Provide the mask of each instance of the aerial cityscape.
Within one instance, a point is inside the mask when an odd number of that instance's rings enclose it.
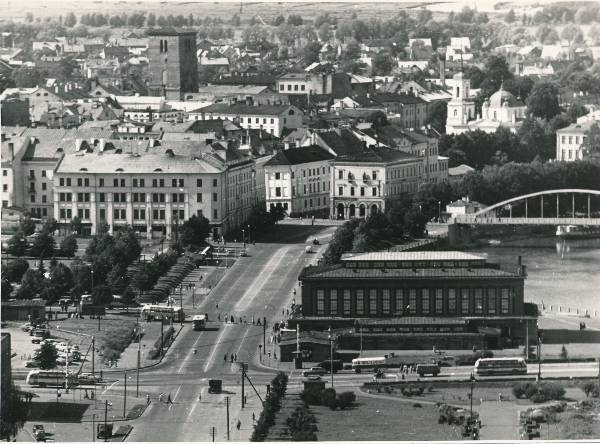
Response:
[[[0,333],[1,345],[0,441],[59,442],[396,441],[600,441],[600,37],[600,1],[294,1],[50,0],[0,1],[0,137],[2,173]]]

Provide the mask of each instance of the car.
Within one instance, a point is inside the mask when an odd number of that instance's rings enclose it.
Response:
[[[37,442],[38,441],[45,441],[46,436],[45,435],[44,425],[33,425],[33,435]]]
[[[320,245],[320,242],[318,238],[314,238],[312,242],[314,246],[315,245]]]
[[[40,365],[40,361],[36,360],[28,360],[30,361],[26,361],[25,366],[27,368],[38,368]]]
[[[34,330],[33,333],[33,337],[31,341],[32,343],[37,344],[41,343],[41,341],[49,337],[49,332],[46,330]]]
[[[317,375],[310,375],[306,376],[306,378],[311,381],[319,381],[321,380],[321,376]]]
[[[310,367],[312,368],[303,371],[302,375],[305,377],[309,376],[314,375],[322,376],[327,374],[327,371],[322,367]]]
[[[308,253],[312,253],[313,251],[312,246],[308,245],[305,248],[305,252]]]
[[[20,326],[21,330],[25,332],[29,332],[34,328],[32,324],[28,322],[28,323],[23,324]]]
[[[239,254],[240,257],[247,257],[248,255],[246,250],[244,249],[242,249]]]
[[[95,375],[91,373],[82,373],[78,375],[78,380],[80,384],[96,384],[101,382],[102,381],[100,377]]]

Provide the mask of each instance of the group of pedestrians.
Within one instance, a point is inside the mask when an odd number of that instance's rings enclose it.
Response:
[[[238,357],[237,353],[232,353],[229,356],[231,363],[237,362]],[[228,355],[229,354],[225,353],[224,358],[224,362],[226,363],[228,359]]]

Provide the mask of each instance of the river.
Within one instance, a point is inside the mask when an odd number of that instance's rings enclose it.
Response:
[[[525,282],[525,301],[545,305],[546,310],[550,310],[551,304],[553,311],[558,311],[558,306],[571,307],[572,313],[579,309],[581,314],[588,310],[592,317],[596,310],[600,317],[600,239],[573,240],[559,241],[552,237],[527,239],[527,247],[519,246],[514,246],[514,242],[505,247],[502,243],[478,248],[474,251],[487,253],[489,261],[501,263],[504,267],[508,264],[517,264],[518,256],[522,256],[523,264],[527,266],[528,276]]]

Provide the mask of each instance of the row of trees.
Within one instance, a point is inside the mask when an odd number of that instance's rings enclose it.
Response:
[[[274,424],[275,414],[280,410],[282,399],[285,395],[287,388],[288,376],[282,372],[278,372],[277,374],[271,382],[270,386],[271,388],[263,405],[263,409],[255,425],[250,441],[263,441],[267,435],[270,427]]]

